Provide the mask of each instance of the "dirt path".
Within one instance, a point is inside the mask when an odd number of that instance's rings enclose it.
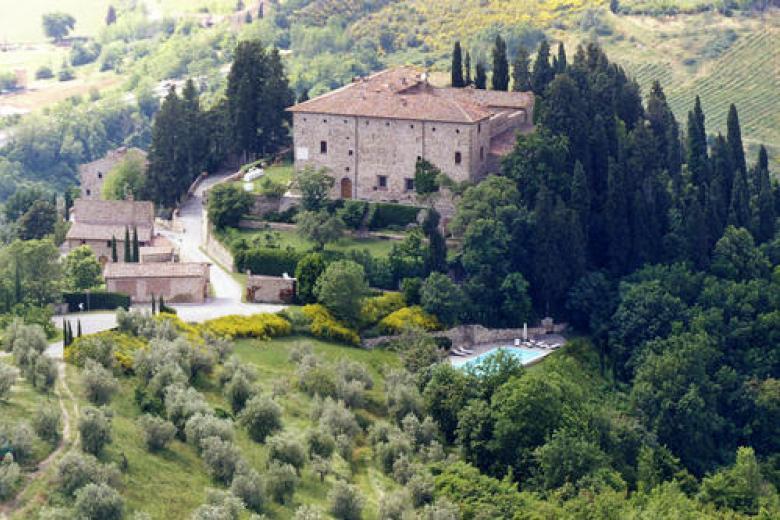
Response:
[[[76,444],[78,433],[74,426],[75,417],[78,413],[78,404],[67,382],[66,366],[64,360],[58,360],[58,380],[55,391],[60,409],[63,428],[59,441],[55,449],[44,459],[38,463],[36,470],[25,476],[25,481],[23,485],[18,491],[13,499],[0,506],[0,519],[5,520],[9,518],[20,509],[23,495],[35,481],[45,476],[50,466]],[[73,416],[70,411],[68,404],[73,405]],[[31,497],[24,501],[29,502]]]

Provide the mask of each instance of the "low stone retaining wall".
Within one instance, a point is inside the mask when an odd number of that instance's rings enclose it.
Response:
[[[217,240],[209,226],[204,226],[206,232],[204,238],[202,245],[205,252],[227,270],[231,272],[235,271],[235,262],[233,256],[227,248]]]
[[[467,347],[480,344],[511,342],[515,339],[523,337],[523,329],[490,329],[480,325],[463,325],[444,331],[431,333],[435,337],[446,337],[451,341],[453,348]],[[541,327],[528,327],[528,337],[543,335],[549,332],[556,333],[565,332],[566,324],[554,324],[551,331]],[[365,348],[369,349],[397,339],[401,336],[382,336],[380,337],[364,339],[360,344]]]

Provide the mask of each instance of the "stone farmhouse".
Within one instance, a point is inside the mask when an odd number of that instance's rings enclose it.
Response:
[[[111,261],[111,245],[112,237],[116,238],[118,260],[124,263],[124,241],[126,228],[132,233],[133,229],[137,229],[140,247],[151,246],[154,236],[154,207],[152,202],[127,200],[113,201],[90,199],[77,199],[74,203],[71,215],[72,224],[67,234],[65,243],[67,251],[85,244],[90,246],[102,265]]]
[[[412,67],[397,67],[355,80],[344,87],[288,108],[293,115],[294,160],[296,170],[309,166],[327,169],[335,179],[332,197],[337,198],[353,198],[372,201],[415,202],[414,173],[417,159],[422,158],[430,162],[455,181],[476,181],[498,170],[501,157],[511,151],[517,132],[532,131],[533,94],[525,92],[506,92],[468,88],[438,88],[428,83],[426,73]]]
[[[153,297],[158,298],[162,295],[167,303],[204,303],[208,295],[209,277],[210,264],[206,263],[193,262],[181,263],[167,262],[165,263],[110,263],[105,266],[103,274],[106,282],[106,289],[111,292],[117,292],[129,295],[133,303],[146,303],[151,302]]]
[[[121,147],[114,150],[109,151],[104,157],[88,163],[79,166],[79,171],[81,191],[80,199],[101,199],[102,188],[106,175],[118,164],[125,159],[128,155],[137,154],[145,160],[147,155],[143,150],[136,148]]]

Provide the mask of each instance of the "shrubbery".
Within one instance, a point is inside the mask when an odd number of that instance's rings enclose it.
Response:
[[[274,314],[257,314],[250,316],[230,315],[206,321],[202,326],[203,330],[220,337],[224,337],[232,339],[241,338],[252,338],[267,339],[273,337],[285,336],[291,334],[291,325],[286,319]]]
[[[375,324],[385,317],[405,306],[405,301],[403,295],[399,293],[394,293],[390,292],[379,296],[364,299],[361,306],[361,321],[366,324]]]
[[[357,332],[336,321],[324,306],[317,304],[304,306],[302,311],[306,318],[310,321],[309,330],[313,336],[324,339],[331,340],[356,346],[360,344],[360,338]]]
[[[381,203],[374,203],[369,206],[369,212],[371,212],[371,217],[369,221],[369,228],[373,230],[388,228],[401,228],[416,222],[416,220],[421,208],[401,204]]]
[[[84,366],[87,359],[91,359],[105,366],[111,366],[116,362],[124,371],[130,371],[133,366],[133,360],[137,352],[145,346],[145,342],[141,339],[128,336],[124,334],[112,331],[105,331],[76,338],[73,343],[65,349],[64,356],[66,361],[80,367]]]
[[[413,329],[419,329],[429,331],[438,330],[440,325],[435,317],[423,311],[421,307],[416,306],[402,308],[394,312],[382,319],[379,323],[379,328],[382,333],[389,334],[396,334]]]

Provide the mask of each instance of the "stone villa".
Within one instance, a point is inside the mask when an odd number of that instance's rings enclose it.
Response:
[[[379,201],[414,202],[414,171],[417,158],[426,159],[455,181],[478,180],[497,170],[501,157],[511,151],[517,132],[532,131],[533,94],[523,92],[506,92],[468,88],[437,88],[428,83],[426,74],[413,67],[396,67],[356,80],[342,88],[288,108],[293,115],[293,130],[295,169],[311,166],[326,169],[336,178],[332,197]]]
[[[71,215],[72,224],[66,236],[66,245],[67,251],[85,244],[90,246],[98,259],[104,264],[111,261],[111,241],[113,236],[117,242],[117,252],[119,261],[123,263],[125,230],[129,230],[132,236],[133,228],[137,229],[140,247],[144,247],[152,244],[154,236],[154,207],[152,202],[127,200],[121,201],[113,201],[90,199],[77,199],[74,203]]]
[[[106,174],[129,155],[136,154],[146,160],[147,153],[140,149],[136,148],[121,147],[114,150],[109,151],[104,157],[91,162],[83,164],[78,167],[79,171],[81,191],[80,199],[100,199],[102,194],[102,188]]]

